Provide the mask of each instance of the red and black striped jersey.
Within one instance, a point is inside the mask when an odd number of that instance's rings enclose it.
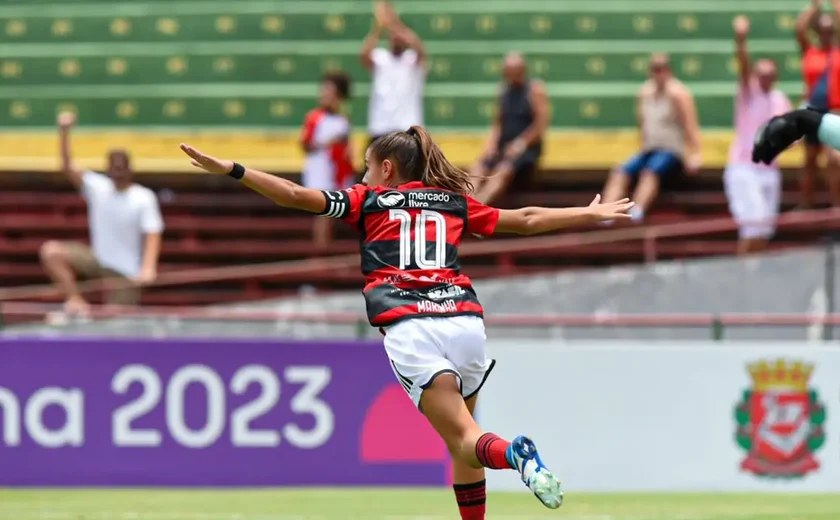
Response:
[[[483,316],[483,311],[469,278],[460,272],[458,251],[462,238],[468,233],[483,236],[493,235],[499,218],[499,210],[485,205],[468,196],[441,189],[424,186],[421,182],[412,182],[393,188],[356,185],[346,190],[324,192],[327,202],[323,216],[344,220],[360,232],[361,266],[366,282],[364,293],[369,321],[374,326],[386,326],[403,319],[429,316],[446,317],[461,315]]]

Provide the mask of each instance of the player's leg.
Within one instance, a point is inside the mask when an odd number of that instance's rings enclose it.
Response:
[[[533,442],[526,437],[520,436],[510,442],[493,433],[485,432],[477,425],[464,402],[457,375],[445,373],[435,378],[432,382],[423,388],[419,402],[419,407],[446,444],[452,457],[472,468],[507,469],[514,469],[519,472],[525,484],[529,487],[545,506],[554,509],[562,505],[563,494],[558,480],[543,463]]]
[[[466,520],[484,520],[486,509],[486,483],[484,467],[476,468],[470,466],[459,459],[453,458],[452,463],[453,488],[461,519]],[[469,412],[474,417],[477,398],[477,394],[464,401]]]
[[[77,279],[92,278],[94,274],[99,268],[98,263],[93,254],[88,247],[81,243],[50,240],[44,243],[39,250],[40,261],[46,272],[62,293],[65,299],[65,311],[72,314],[86,314],[90,306],[78,290]]]
[[[440,337],[447,337],[452,346],[448,350],[455,353],[454,345],[466,347],[477,343],[483,354],[485,337],[482,319],[474,317],[472,322],[451,318],[417,318],[403,321],[386,328],[384,346],[396,376],[415,404],[426,417],[444,441],[452,458],[468,468],[515,469],[522,475],[523,480],[548,508],[556,508],[563,502],[558,480],[543,465],[533,444],[524,437],[517,438],[513,444],[491,433],[483,432],[476,423],[465,402],[465,397],[473,397],[463,392],[461,376],[455,363],[446,357],[440,345]],[[492,361],[484,373],[489,373]]]
[[[487,358],[485,326],[481,318],[469,316],[435,320],[431,333],[442,355],[455,366],[459,376],[459,388],[450,387],[449,390],[460,390],[461,401],[453,397],[449,406],[449,394],[444,394],[446,382],[436,388],[434,383],[424,390],[420,397],[420,408],[450,447],[454,443],[446,438],[462,439],[457,443],[462,449],[461,461],[468,467],[477,468],[475,461],[490,469],[504,469],[512,467],[518,471],[523,481],[548,508],[556,508],[561,505],[563,496],[559,481],[544,465],[532,441],[524,436],[519,436],[511,443],[492,433],[485,432],[478,426],[473,417],[475,399],[495,367],[495,360]],[[457,413],[462,409],[466,409],[468,414]],[[457,408],[459,402],[464,404]]]

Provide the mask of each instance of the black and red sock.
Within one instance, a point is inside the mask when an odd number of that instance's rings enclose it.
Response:
[[[486,481],[482,480],[479,482],[464,484],[454,484],[453,487],[460,514],[462,520],[484,520],[486,509]]]
[[[492,433],[484,433],[478,440],[476,444],[476,455],[479,462],[483,466],[490,469],[512,469],[506,457],[506,452],[511,443]]]

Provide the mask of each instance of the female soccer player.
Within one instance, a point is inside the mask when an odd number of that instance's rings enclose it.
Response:
[[[558,480],[543,464],[532,440],[520,435],[511,442],[481,430],[472,417],[478,393],[496,361],[486,359],[483,311],[468,277],[460,273],[457,251],[463,235],[470,233],[485,236],[497,233],[534,234],[582,224],[625,218],[633,204],[626,199],[602,205],[599,196],[587,207],[562,209],[533,207],[505,211],[483,205],[468,195],[473,190],[467,173],[451,165],[423,127],[413,126],[407,131],[394,132],[375,140],[367,150],[365,183],[340,191],[318,191],[238,164],[209,156],[185,144],[180,145],[195,166],[215,174],[227,174],[278,204],[347,222],[361,232],[361,267],[366,279],[364,293],[369,321],[385,333],[384,345],[396,376],[414,402],[444,440],[452,457],[454,487],[462,519],[483,520],[486,500],[484,468],[517,470],[530,490],[549,508],[559,508],[564,497]]]

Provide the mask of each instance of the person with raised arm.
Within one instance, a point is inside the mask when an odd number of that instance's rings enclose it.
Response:
[[[758,59],[752,64],[746,43],[750,27],[748,18],[744,16],[734,18],[735,54],[739,69],[737,91],[734,107],[734,123],[735,137],[730,147],[728,163],[724,175],[724,185],[731,214],[739,225],[739,237],[738,254],[747,254],[764,249],[775,231],[775,220],[778,214],[781,192],[782,173],[774,162],[769,165],[752,162],[752,151],[753,139],[759,128],[771,118],[791,110],[791,105],[787,97],[775,87],[778,75],[777,64],[770,59]]]

